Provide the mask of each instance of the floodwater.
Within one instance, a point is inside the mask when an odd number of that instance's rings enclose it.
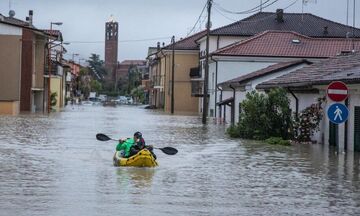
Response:
[[[360,215],[360,193],[359,154],[337,154],[321,145],[297,145],[289,147],[272,146],[256,142],[230,139],[224,135],[224,126],[212,124],[203,127],[200,117],[172,116],[139,107],[122,106],[117,108],[92,106],[69,106],[62,112],[45,115],[0,116],[0,215],[52,215],[56,216],[87,215],[199,215]],[[156,150],[160,167],[152,168],[120,168],[112,166],[112,158],[116,144],[112,141],[100,142],[95,139],[96,133],[104,133],[114,138],[129,137],[137,130],[141,131],[147,143],[159,147],[171,146],[179,150],[178,154],[170,156]]]

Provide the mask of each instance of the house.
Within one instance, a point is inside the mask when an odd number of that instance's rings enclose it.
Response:
[[[115,76],[115,80],[116,80],[115,84],[115,88],[118,89],[124,89],[124,85],[131,80],[129,80],[131,72],[134,72],[139,73],[139,76],[143,74],[147,69],[145,60],[125,60],[120,63],[118,63]],[[138,77],[139,79],[142,77]]]
[[[246,77],[255,74],[262,73],[262,69],[268,69],[272,66],[276,67],[283,65],[287,62],[297,61],[305,59],[311,62],[315,62],[330,57],[335,56],[343,51],[360,50],[360,39],[356,39],[352,40],[344,38],[312,38],[295,32],[283,31],[266,31],[246,40],[238,42],[213,52],[211,58],[209,80],[209,110],[210,116],[214,116],[219,117],[220,113],[218,106],[222,104],[220,99],[221,93],[218,88],[218,83],[229,83],[236,87],[232,81]],[[238,116],[238,104],[242,100],[235,100],[236,104],[234,107],[235,116]],[[291,70],[287,70],[279,73],[272,73],[269,79],[273,78]],[[247,87],[247,91],[255,90],[255,86]],[[229,99],[223,95],[222,100]],[[243,97],[238,98],[243,100]],[[234,122],[233,118],[231,122]]]
[[[197,79],[200,77],[199,64],[199,47],[195,41],[206,34],[206,31],[201,31],[161,48],[156,53],[155,63],[150,70],[153,75],[154,66],[158,68],[156,77],[152,77],[153,88],[157,89],[155,94],[159,101],[163,103],[165,112],[171,113],[172,111],[177,114],[188,114],[192,115],[198,113],[199,102],[198,97],[198,90],[200,83]],[[172,103],[172,98],[174,99]]]
[[[291,108],[298,113],[315,102],[319,98],[326,98],[323,107],[324,111],[324,116],[320,124],[320,131],[315,134],[312,139],[318,142],[327,145],[335,145],[341,152],[345,150],[350,151],[360,151],[360,53],[356,52],[351,52],[330,58],[329,58],[276,78],[262,83],[257,86],[257,89],[264,90],[268,90],[275,87],[281,87],[286,88],[289,92],[288,96],[291,101]],[[326,114],[326,110],[333,102],[327,97],[327,86],[334,81],[341,81],[348,85],[348,97],[343,103],[349,108],[349,114],[347,122],[342,124],[336,125],[330,122]]]
[[[69,69],[69,67],[63,63],[63,54],[67,52],[63,45],[63,37],[61,31],[57,30],[42,30],[46,33],[51,36],[51,41],[47,44],[49,44],[48,51],[50,51],[50,56],[47,56],[45,77],[46,77],[48,82],[49,77],[50,79],[50,92],[55,94],[56,103],[53,107],[56,111],[65,106],[66,91],[66,76],[67,74],[65,68]],[[51,76],[49,76],[48,70],[51,70]],[[51,63],[51,68],[48,67],[50,61]]]
[[[21,45],[22,33],[22,27],[17,25],[6,23],[2,21],[0,16],[0,81],[0,114],[18,114],[20,111],[20,106],[21,66],[21,51],[22,43]]]
[[[210,31],[209,44],[209,52],[212,53],[220,49],[235,43],[245,40],[269,30],[295,32],[313,38],[360,38],[360,29],[354,28],[322,18],[312,14],[306,13],[286,13],[281,9],[279,9],[275,12],[260,12],[233,23]],[[216,85],[226,80],[219,80],[217,75],[221,73],[216,73],[216,61],[214,65],[213,59],[209,59],[209,88],[208,92],[213,92],[216,96],[217,92]],[[206,44],[206,35],[198,39],[197,42],[200,46],[200,62],[201,74],[204,74],[204,68]],[[270,64],[263,63],[252,69],[248,68],[248,72],[249,72],[269,66]],[[213,106],[213,111],[209,110],[209,114],[214,116],[218,115]],[[238,74],[233,76],[234,77],[229,76],[228,79],[232,79],[243,74]],[[214,104],[218,102],[213,100],[208,102]],[[234,61],[230,58],[229,56],[229,61]],[[212,86],[211,83],[215,83]],[[200,106],[200,112],[202,109]],[[201,78],[203,81],[203,76]]]
[[[2,60],[4,65],[13,65],[7,70],[1,71],[2,81],[4,83],[0,85],[2,89],[0,94],[5,94],[0,96],[0,101],[5,101],[2,106],[1,111],[4,113],[16,114],[21,111],[28,112],[34,112],[43,111],[47,100],[44,82],[45,60],[47,49],[46,47],[48,39],[50,36],[43,31],[36,28],[32,25],[33,16],[33,12],[29,11],[28,23],[12,16],[10,17],[6,17],[0,14],[1,34],[0,36],[2,41],[0,51],[3,56]]]
[[[291,72],[301,68],[308,65],[313,63],[304,59],[299,60],[287,61],[271,65],[267,67],[238,77],[234,79],[223,82],[218,84],[217,87],[219,91],[219,102],[217,102],[219,120],[227,122],[231,122],[232,125],[238,122],[240,111],[240,105],[242,101],[246,98],[246,94],[254,90],[258,84],[263,82],[274,78]],[[226,109],[229,105],[230,111]]]
[[[161,74],[161,68],[160,59],[157,55],[157,54],[160,50],[160,42],[158,42],[158,46],[156,47],[149,47],[148,49],[147,64],[149,68],[149,106],[155,108],[163,108],[164,106],[164,83],[163,74]]]

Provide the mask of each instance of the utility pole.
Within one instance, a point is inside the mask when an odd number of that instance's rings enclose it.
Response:
[[[172,73],[171,80],[172,78],[171,83],[171,114],[174,114],[174,83],[175,85],[174,80],[175,63],[175,36],[172,36],[171,43],[172,41]]]
[[[207,35],[206,40],[206,51],[205,64],[205,68],[203,92],[203,110],[202,123],[205,124],[206,124],[207,120],[208,106],[208,83],[209,63],[209,42],[210,30],[211,20],[210,22],[211,12],[212,0],[208,0],[207,4],[208,18],[206,28]]]

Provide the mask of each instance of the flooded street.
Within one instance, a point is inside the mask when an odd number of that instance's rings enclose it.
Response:
[[[210,124],[203,127],[200,117],[172,116],[138,107],[123,106],[117,108],[89,106],[69,106],[63,112],[53,113],[50,117],[41,115],[0,116],[0,215],[132,215],[181,215],[356,215],[360,215],[360,190],[359,155],[344,154],[338,155],[321,145],[272,146],[251,141],[231,140],[224,135],[224,126]],[[102,142],[95,139],[96,133],[104,133],[114,138],[131,137],[135,131],[141,131],[147,143],[159,147],[172,146],[180,151],[175,155],[167,155],[156,149],[159,167],[153,168],[117,168],[112,165],[112,158],[116,145],[114,141]]]

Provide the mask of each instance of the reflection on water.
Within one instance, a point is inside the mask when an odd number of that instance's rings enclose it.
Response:
[[[214,125],[202,126],[200,117],[170,116],[151,110],[125,106],[116,108],[108,107],[75,106],[49,116],[36,115],[0,116],[0,215],[98,215],[129,214],[134,211],[139,215],[317,215],[358,215],[360,211],[360,201],[359,154],[335,154],[335,150],[319,145],[297,145],[289,147],[273,146],[254,141],[232,140],[225,136],[223,126]],[[159,147],[171,146],[179,149],[179,154],[172,156],[156,151],[160,167],[152,168],[121,168],[112,166],[112,158],[116,144],[112,141],[100,142],[95,139],[95,133],[104,133],[114,138],[129,137],[136,131],[141,131],[147,143]]]

